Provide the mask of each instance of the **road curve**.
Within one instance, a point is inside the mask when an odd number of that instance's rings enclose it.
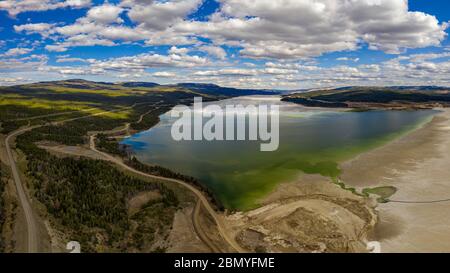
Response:
[[[202,229],[199,221],[199,217],[200,211],[202,207],[202,204],[200,200],[199,201],[198,199],[192,212],[192,221],[193,227],[200,240],[214,253],[221,253],[221,251],[206,235]]]
[[[90,135],[90,149],[95,152],[102,155],[104,157],[109,161],[114,163],[120,166],[125,169],[140,175],[151,178],[178,184],[186,188],[195,194],[206,210],[211,216],[215,222],[217,226],[219,232],[222,237],[236,252],[240,253],[244,253],[246,252],[234,239],[229,236],[224,224],[220,217],[213,208],[205,196],[195,187],[181,180],[171,178],[167,178],[149,174],[137,170],[127,165],[120,160],[108,154],[103,152],[96,149],[95,144],[95,135]]]
[[[118,110],[106,111],[85,116],[73,118],[61,121],[51,122],[47,124],[37,125],[16,130],[8,135],[5,140],[5,144],[8,158],[12,172],[19,199],[25,215],[27,226],[27,252],[32,253],[38,252],[38,233],[37,226],[30,203],[24,189],[16,164],[14,160],[10,143],[11,139],[27,131],[48,125],[58,125],[67,122],[94,116],[102,115],[106,113],[116,112],[131,108],[140,104],[146,104],[145,103],[136,103],[129,107],[126,107]],[[193,186],[185,182],[180,180],[151,175],[132,168],[116,158],[106,153],[97,150],[95,146],[95,135],[90,135],[90,149],[97,153],[102,155],[110,161],[130,171],[142,176],[178,184],[183,186],[195,194],[203,206],[213,219],[217,225],[219,233],[228,244],[238,253],[245,253],[246,251],[232,238],[228,234],[222,220],[212,207],[203,193]]]
[[[17,166],[13,156],[12,149],[10,144],[12,138],[31,130],[48,125],[58,125],[67,122],[94,116],[102,115],[108,113],[122,111],[143,103],[136,103],[131,106],[111,111],[106,111],[84,116],[72,118],[66,120],[54,122],[22,128],[12,132],[5,137],[5,146],[13,177],[20,204],[24,212],[27,228],[27,248],[26,252],[31,253],[35,253],[39,251],[39,239],[38,241],[39,234],[35,217],[34,216],[33,211],[21,180]],[[54,116],[57,114],[50,114],[48,115],[42,115],[38,118]],[[79,110],[78,112],[85,112],[90,110]],[[37,117],[31,117],[28,119],[33,119]],[[61,114],[68,114],[66,112]]]
[[[25,216],[27,227],[27,252],[32,253],[38,252],[38,235],[37,224],[33,214],[33,211],[29,202],[29,200],[25,192],[19,173],[17,166],[14,160],[12,150],[10,144],[10,140],[14,137],[19,135],[25,132],[36,128],[41,126],[33,126],[17,130],[11,133],[6,137],[5,141],[5,145],[15,185],[19,200]]]

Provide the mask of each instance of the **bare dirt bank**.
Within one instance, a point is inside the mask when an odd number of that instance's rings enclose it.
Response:
[[[377,217],[369,200],[362,198],[342,189],[327,179],[318,175],[302,175],[295,182],[280,184],[276,190],[262,201],[262,206],[254,210],[236,213],[227,217],[227,221],[235,232],[237,240],[241,245],[253,252],[366,252],[366,243],[368,234],[375,226]]]
[[[450,252],[450,202],[442,201],[450,198],[450,110],[446,109],[434,117],[432,121],[421,128],[401,138],[375,150],[363,154],[341,165],[343,171],[342,178],[345,183],[358,188],[384,186],[393,186],[398,189],[397,193],[389,199],[396,201],[378,205],[379,220],[373,237],[381,242],[382,252]]]

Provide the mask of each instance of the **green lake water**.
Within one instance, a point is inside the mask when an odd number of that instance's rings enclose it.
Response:
[[[260,142],[248,141],[174,141],[171,136],[171,126],[176,119],[168,113],[161,116],[161,122],[150,130],[138,133],[124,140],[123,143],[131,145],[138,159],[149,164],[156,164],[197,178],[211,189],[228,208],[245,210],[257,206],[259,200],[274,189],[280,183],[292,181],[301,173],[319,174],[332,177],[338,177],[340,172],[338,166],[339,162],[381,145],[418,127],[431,120],[436,111],[431,110],[413,111],[384,111],[352,112],[309,108],[286,102],[281,102],[278,96],[264,97],[252,96],[242,97],[212,103],[224,106],[228,104],[254,105],[263,104],[278,104],[280,108],[280,139],[279,150],[272,152],[260,152]]]

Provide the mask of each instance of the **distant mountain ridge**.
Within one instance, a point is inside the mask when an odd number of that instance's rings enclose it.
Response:
[[[342,106],[348,102],[353,104],[358,103],[390,103],[394,101],[425,102],[448,102],[450,95],[450,87],[436,86],[353,86],[333,88],[313,89],[283,90],[253,89],[244,89],[229,87],[223,87],[216,84],[208,83],[194,83],[190,82],[164,85],[153,82],[99,82],[80,79],[67,79],[69,80],[48,81],[4,87],[0,87],[0,90],[5,90],[13,88],[18,88],[26,90],[39,88],[44,89],[77,89],[89,92],[89,90],[108,91],[112,91],[117,93],[126,92],[150,92],[155,91],[162,92],[173,91],[196,93],[200,95],[225,97],[229,97],[253,95],[282,95],[284,101],[295,101],[306,103],[303,99],[308,99],[307,103],[316,106],[320,106],[321,102],[325,102],[328,107]]]
[[[150,82],[125,82],[120,84],[123,86],[128,87],[152,87],[159,86],[161,85],[156,83]]]
[[[118,91],[124,89],[138,89],[141,91],[156,91],[159,89],[177,91],[190,91],[205,95],[212,95],[216,96],[218,95],[229,96],[262,95],[272,95],[281,94],[281,91],[275,90],[249,89],[243,89],[227,87],[222,87],[216,84],[200,83],[183,83],[163,85],[152,82],[119,82],[115,83],[90,81],[82,79],[67,79],[69,80],[51,81],[46,81],[28,84],[17,85],[16,87],[26,88],[30,87],[37,88],[50,88],[54,87],[65,88],[70,88],[86,90],[114,90]],[[15,86],[9,86],[9,88],[13,88]]]
[[[206,94],[214,94],[221,93],[228,96],[249,95],[269,95],[280,94],[280,91],[276,90],[272,90],[250,89],[241,89],[226,87],[222,87],[215,84],[191,83],[180,83],[175,85],[177,86],[197,91]]]
[[[441,91],[450,90],[450,87],[438,86],[378,86],[349,86],[347,87],[333,88],[329,90],[337,90],[341,91],[346,90],[369,89],[391,90],[406,91]]]

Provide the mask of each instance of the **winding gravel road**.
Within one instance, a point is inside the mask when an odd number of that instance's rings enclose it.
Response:
[[[142,176],[163,181],[174,183],[178,184],[186,188],[195,194],[203,206],[213,219],[217,226],[219,232],[222,237],[236,252],[241,253],[247,252],[233,239],[235,238],[230,237],[224,223],[223,222],[221,216],[218,215],[202,192],[195,187],[181,180],[163,177],[148,174],[137,170],[127,165],[119,159],[101,151],[97,150],[95,146],[95,135],[90,135],[90,149],[95,152],[101,155],[109,161],[127,170],[135,173]]]
[[[134,106],[145,103],[136,103],[131,106],[109,111],[105,111],[84,116],[72,118],[65,120],[21,128],[8,134],[5,140],[5,144],[7,155],[15,185],[20,205],[23,210],[26,222],[27,238],[27,247],[26,252],[31,253],[35,253],[40,251],[39,244],[39,233],[35,216],[28,197],[23,185],[18,168],[13,156],[11,140],[19,135],[31,130],[48,125],[58,125],[67,122],[114,112],[122,111],[133,108]],[[56,114],[51,114],[45,115],[38,116],[39,118],[57,116]],[[78,111],[66,112],[59,114],[70,114]],[[30,117],[27,119],[31,120],[38,117]],[[77,112],[85,112],[90,110],[81,110]]]
[[[35,253],[39,251],[39,233],[37,228],[37,224],[34,213],[20,177],[18,169],[12,153],[11,142],[12,138],[31,130],[48,125],[58,125],[66,122],[94,116],[101,115],[108,113],[122,111],[144,103],[136,103],[131,106],[123,108],[118,110],[106,111],[85,116],[73,118],[61,121],[52,122],[45,124],[22,128],[10,133],[5,139],[5,143],[7,154],[20,203],[25,215],[27,227],[27,252],[31,253]],[[196,195],[199,201],[194,213],[194,217],[198,217],[199,205],[201,204],[211,216],[216,224],[219,232],[223,239],[238,253],[244,253],[246,252],[233,238],[229,236],[222,219],[216,212],[202,192],[193,186],[185,182],[180,180],[151,175],[137,170],[127,165],[120,160],[106,153],[97,150],[95,146],[95,135],[90,135],[90,149],[95,152],[102,155],[109,161],[118,165],[123,168],[142,176],[178,184],[188,189]]]

